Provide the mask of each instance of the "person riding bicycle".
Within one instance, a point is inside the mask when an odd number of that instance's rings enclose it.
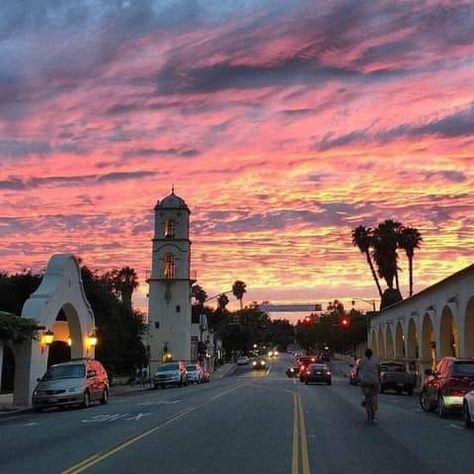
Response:
[[[367,348],[365,352],[365,357],[360,362],[358,368],[358,377],[361,384],[362,391],[364,398],[363,406],[366,406],[368,401],[372,401],[372,407],[374,412],[376,411],[378,406],[377,401],[377,396],[379,388],[380,372],[380,365],[378,360],[375,356],[374,358],[372,349]]]

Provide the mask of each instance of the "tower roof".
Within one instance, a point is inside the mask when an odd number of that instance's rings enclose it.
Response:
[[[155,209],[184,209],[188,211],[190,210],[183,199],[175,194],[173,189],[171,193],[163,199],[156,204]]]

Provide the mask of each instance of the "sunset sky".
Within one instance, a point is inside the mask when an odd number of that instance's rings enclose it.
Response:
[[[415,292],[474,262],[474,9],[471,1],[162,0],[2,1],[0,9],[0,270],[9,272],[44,269],[52,254],[72,252],[90,267],[102,271],[129,265],[136,269],[142,283],[135,304],[146,309],[146,271],[150,268],[154,205],[174,188],[191,209],[192,265],[209,296],[229,289],[236,278],[247,282],[246,300],[324,302],[335,298],[378,297],[364,258],[351,243],[351,230],[358,225],[374,226],[388,217],[419,229],[425,242],[415,257]],[[401,258],[403,294],[407,295],[408,272],[405,258]]]

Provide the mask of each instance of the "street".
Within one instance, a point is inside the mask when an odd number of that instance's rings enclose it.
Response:
[[[51,410],[40,414],[25,414],[0,421],[0,469],[2,473],[153,473],[273,473],[299,474],[316,473],[439,473],[454,472],[460,474],[473,472],[474,431],[464,429],[460,416],[441,419],[434,414],[421,412],[417,396],[385,394],[379,396],[379,411],[377,423],[372,426],[366,424],[359,387],[350,386],[347,379],[339,375],[334,376],[332,385],[305,385],[284,375],[285,370],[292,362],[291,355],[281,354],[277,360],[270,361],[268,370],[252,371],[250,366],[237,367],[230,376],[201,385],[153,390],[111,399],[108,405],[95,405],[88,409]]]

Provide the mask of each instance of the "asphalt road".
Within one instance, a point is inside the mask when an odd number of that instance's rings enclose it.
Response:
[[[228,377],[203,385],[144,392],[114,399],[107,406],[97,405],[87,409],[54,410],[39,414],[25,414],[0,422],[0,473],[147,473],[306,474],[311,473],[438,473],[455,472],[459,474],[474,472],[474,432],[464,429],[460,418],[454,417],[445,420],[420,411],[416,396],[380,394],[380,409],[377,423],[372,426],[366,425],[364,412],[360,405],[360,389],[349,385],[347,379],[336,375],[331,386],[302,384],[297,380],[287,378],[284,372],[290,361],[290,355],[280,355],[277,361],[271,361],[266,371],[252,371],[249,366],[239,367]]]

